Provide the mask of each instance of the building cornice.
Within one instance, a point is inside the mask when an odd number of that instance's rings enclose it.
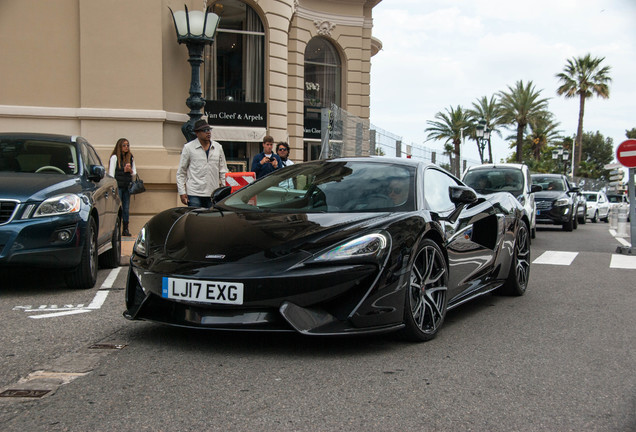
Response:
[[[83,120],[88,119],[142,121],[153,121],[186,122],[190,116],[181,113],[169,112],[162,110],[144,110],[122,109],[90,108],[52,107],[32,106],[0,105],[0,118],[15,118],[64,119],[78,119]]]

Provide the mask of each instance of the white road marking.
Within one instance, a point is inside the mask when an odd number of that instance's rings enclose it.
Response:
[[[78,310],[74,310],[62,312],[58,312],[46,314],[36,315],[30,316],[28,317],[34,319],[49,318],[63,316],[91,312],[91,310],[87,309],[82,309]]]
[[[49,318],[86,313],[100,309],[104,303],[109,293],[108,289],[112,288],[115,281],[121,270],[121,266],[111,270],[107,277],[102,284],[89,305],[84,308],[84,304],[78,304],[76,308],[71,305],[66,305],[62,308],[60,308],[56,305],[41,305],[36,309],[34,309],[30,306],[17,306],[12,309],[14,310],[22,309],[26,312],[34,312],[55,311],[55,312],[30,316],[28,317],[34,319]]]
[[[625,239],[621,237],[615,237],[615,241],[616,239],[622,246],[631,247],[631,243]]]
[[[636,269],[636,256],[632,255],[612,254],[612,256],[610,264],[610,268],[632,269]]]
[[[535,264],[543,264],[558,265],[567,266],[571,265],[574,260],[578,254],[578,252],[551,251],[550,251],[545,251],[544,253],[535,259],[532,263]]]

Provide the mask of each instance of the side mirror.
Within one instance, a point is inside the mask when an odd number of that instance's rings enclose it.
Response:
[[[88,171],[88,176],[89,180],[96,182],[98,182],[102,180],[105,176],[106,170],[104,166],[98,165],[90,165]]]
[[[449,195],[451,200],[455,205],[466,204],[471,204],[477,202],[478,198],[476,192],[472,189],[468,187],[464,186],[449,186]]]
[[[569,191],[572,192],[576,192],[577,194],[580,190],[580,187],[574,186],[576,187],[571,187]]]
[[[224,187],[220,187],[213,191],[211,198],[214,204],[220,201],[225,198],[231,194],[231,186],[222,186]]]
[[[532,183],[530,193],[532,193],[539,192],[543,190],[543,187],[541,185],[533,184]]]

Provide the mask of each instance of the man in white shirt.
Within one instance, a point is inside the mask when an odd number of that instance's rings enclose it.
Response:
[[[181,154],[180,163],[176,176],[178,192],[181,202],[185,205],[196,207],[211,207],[211,193],[220,186],[224,185],[225,175],[228,171],[223,150],[219,143],[211,140],[211,127],[206,120],[200,119],[195,123],[194,128],[197,138],[185,144]]]

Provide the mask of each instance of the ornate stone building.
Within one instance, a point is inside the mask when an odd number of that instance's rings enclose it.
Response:
[[[133,198],[131,204],[131,230],[137,231],[149,217],[165,208],[180,205],[176,191],[176,171],[182,146],[186,141],[180,127],[188,120],[186,101],[190,85],[191,73],[186,46],[178,44],[171,11],[183,10],[183,0],[92,1],[88,0],[25,1],[7,0],[0,5],[0,47],[3,57],[0,67],[0,131],[57,133],[83,136],[96,147],[105,165],[118,137],[126,137],[130,141],[139,173],[146,183],[147,192]],[[188,9],[213,11],[221,17],[214,43],[205,50],[201,76],[206,115],[213,126],[213,139],[222,143],[230,167],[234,170],[249,170],[252,156],[259,152],[262,137],[269,133],[277,141],[288,141],[291,147],[291,158],[296,161],[317,159],[320,142],[319,108],[333,103],[364,119],[369,119],[370,59],[381,47],[380,42],[372,37],[372,9],[382,0],[224,0],[188,1]]]

